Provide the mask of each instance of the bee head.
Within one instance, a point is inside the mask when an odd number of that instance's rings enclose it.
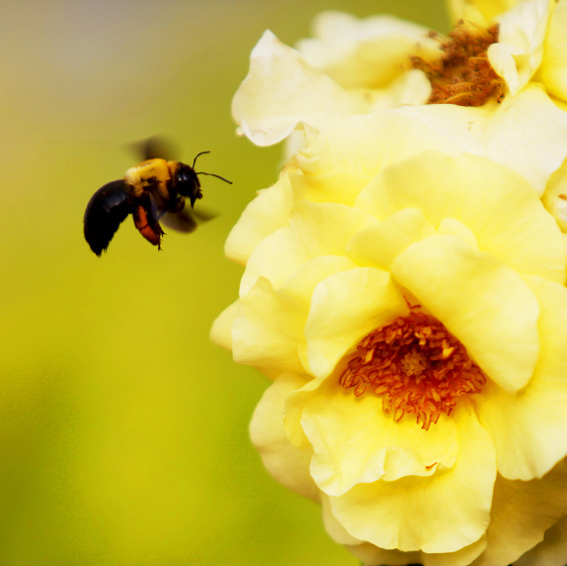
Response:
[[[174,176],[175,182],[175,187],[179,195],[189,198],[192,208],[196,200],[203,197],[198,175],[206,175],[213,176],[227,183],[232,184],[232,182],[214,173],[200,172],[195,171],[195,164],[199,155],[208,154],[209,151],[199,152],[194,159],[192,166],[177,162]]]
[[[189,198],[192,208],[197,199],[201,199],[203,195],[197,175],[194,169],[188,165],[181,163],[179,163],[174,175],[175,183],[175,187],[179,195]]]

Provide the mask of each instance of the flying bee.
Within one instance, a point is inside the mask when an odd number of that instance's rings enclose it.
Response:
[[[195,163],[200,156],[211,152],[207,151],[201,152],[195,157],[191,166],[177,161],[170,161],[155,155],[159,145],[153,137],[142,145],[145,161],[127,170],[123,179],[108,183],[95,192],[87,206],[84,217],[84,236],[92,251],[99,257],[106,249],[120,225],[128,215],[132,214],[135,226],[144,238],[161,250],[161,239],[164,234],[160,222],[178,231],[190,233],[195,230],[198,222],[210,220],[214,215],[193,210],[195,202],[203,197],[198,175],[210,175],[230,184],[230,181],[216,174],[195,171]],[[186,199],[189,199],[190,207],[186,207]]]

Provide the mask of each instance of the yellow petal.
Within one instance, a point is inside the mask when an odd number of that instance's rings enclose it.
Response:
[[[343,256],[321,256],[308,260],[296,270],[296,272],[281,285],[279,292],[286,296],[286,298],[294,304],[296,308],[308,313],[310,308],[313,294],[315,289],[319,283],[330,276],[343,271],[351,270],[357,267],[352,261]],[[308,346],[307,341],[303,340],[298,346],[298,352],[304,367],[309,369],[307,350]]]
[[[354,205],[382,220],[394,223],[392,215],[409,208],[418,208],[429,223],[436,227],[446,219],[457,219],[473,233],[480,250],[488,252],[520,272],[538,275],[561,283],[565,283],[566,257],[563,239],[554,219],[545,209],[534,191],[518,176],[511,171],[487,159],[472,155],[454,158],[430,150],[385,168],[360,194]],[[412,218],[405,218],[413,223],[406,236],[401,235],[403,217],[392,227],[394,235],[399,234],[399,245],[394,244],[393,253],[407,243],[410,237],[420,237],[427,232],[425,222],[414,213]],[[461,237],[468,241],[470,237],[461,232]],[[449,234],[449,226],[445,224],[444,231]]]
[[[408,477],[393,481],[379,481],[368,484],[359,484],[340,497],[330,497],[333,513],[351,535],[385,549],[398,549],[402,551],[422,550],[428,553],[454,552],[477,541],[484,533],[490,521],[490,513],[493,486],[496,475],[496,464],[494,451],[489,435],[480,425],[473,414],[465,410],[454,414],[458,432],[459,454],[453,467],[428,477]]]
[[[239,308],[239,301],[237,300],[223,311],[215,320],[211,329],[210,338],[214,343],[228,350],[232,350],[232,327]]]
[[[354,545],[348,545],[347,547],[352,554],[360,560],[366,566],[381,566],[386,564],[389,566],[405,566],[418,563],[425,564],[422,558],[423,553],[419,551],[409,552],[404,552],[397,550],[389,550],[383,549],[369,543]],[[457,566],[456,564],[450,566]]]
[[[286,279],[299,270],[304,263],[310,259],[304,248],[297,244],[296,234],[287,226],[277,230],[262,240],[253,251],[248,260],[245,271],[241,280],[239,294],[244,297],[255,284],[259,277],[265,277],[276,288],[280,287]]]
[[[518,0],[445,0],[452,22],[458,22],[461,18],[466,21],[473,22],[483,27],[488,27],[496,18],[516,4]]]
[[[562,165],[551,177],[544,193],[542,196],[542,201],[545,207],[555,219],[561,231],[565,234],[567,233],[567,160]]]
[[[315,37],[300,41],[297,47],[309,63],[322,70],[345,88],[353,89],[385,87],[407,68],[410,57],[426,50],[435,54],[439,52],[439,43],[429,36],[428,28],[388,15],[376,15],[363,19],[359,19],[350,14],[336,11],[326,11],[317,15],[313,24]]]
[[[313,295],[316,288],[322,281],[335,274],[356,269],[358,266],[348,258],[344,256],[325,255],[308,260],[282,285],[281,289],[298,303],[303,303],[307,312],[310,308]]]
[[[308,260],[315,257],[329,255],[345,255],[346,247],[354,234],[368,223],[373,223],[374,219],[362,211],[334,203],[315,204],[303,200],[295,206],[289,218],[289,227],[281,228],[263,240],[252,253],[249,259],[241,282],[240,293],[244,295],[260,275],[269,279],[275,287],[279,286]]]
[[[289,225],[294,234],[295,242],[297,246],[304,250],[308,257],[314,257],[322,255],[344,255],[347,246],[353,235],[367,224],[374,223],[374,219],[364,211],[334,203],[314,203],[303,201],[295,206],[289,221]]]
[[[486,536],[484,535],[475,542],[456,551],[451,553],[433,553],[429,554],[424,552],[421,553],[421,561],[424,566],[469,566],[473,560],[483,552],[487,545]]]
[[[365,108],[345,90],[324,73],[309,65],[297,51],[283,44],[268,29],[252,51],[249,73],[233,98],[232,111],[234,119],[241,127],[246,136],[254,143],[261,146],[271,145],[280,141],[286,137],[301,123],[305,123],[314,128],[318,129],[329,123],[354,114],[365,113]]]
[[[411,244],[435,234],[455,235],[473,247],[478,247],[478,243],[472,231],[459,221],[452,218],[446,218],[440,221],[436,230],[434,224],[426,219],[423,211],[417,208],[405,208],[393,214],[381,222],[364,229],[354,235],[347,249],[348,256],[362,265],[369,264],[388,270],[397,256]]]
[[[290,177],[297,198],[302,198],[315,202],[337,202],[351,206],[360,192],[384,166],[399,161],[424,150],[433,148],[448,154],[458,155],[454,141],[445,137],[442,132],[437,133],[419,121],[397,112],[382,112],[372,115],[351,117],[331,125],[319,134],[310,145],[295,156],[290,163]],[[291,172],[294,167],[298,169],[298,173]]]
[[[319,500],[319,492],[309,472],[309,465],[312,455],[312,450],[308,449],[302,450],[293,445],[286,436],[283,427],[283,417],[285,409],[285,399],[288,393],[301,387],[306,382],[301,377],[288,373],[280,376],[265,392],[255,410],[250,425],[250,432],[252,441],[260,453],[263,463],[273,476],[285,486],[301,494],[314,500]]]
[[[380,566],[387,564],[390,566],[406,566],[410,564],[420,563],[424,566],[469,566],[473,560],[481,554],[486,547],[486,537],[484,536],[477,541],[455,552],[439,553],[427,553],[422,551],[406,552],[402,552],[398,550],[384,550],[368,543],[362,544],[355,546],[348,546],[350,552],[363,561],[366,566]]]
[[[240,363],[299,373],[304,372],[298,349],[300,344],[304,341],[304,329],[307,313],[302,306],[284,293],[276,292],[269,281],[260,277],[249,293],[240,299],[240,306],[232,327],[232,340],[234,360]]]
[[[259,191],[258,195],[245,209],[241,217],[231,231],[225,245],[225,253],[228,258],[238,263],[245,265],[252,252],[264,238],[279,228],[286,225],[293,202],[293,195],[287,174],[283,172],[278,181],[273,187]]]
[[[519,560],[515,562],[515,566],[548,566],[551,564],[563,564],[567,555],[567,516],[548,529],[545,533],[544,540],[526,553]]]
[[[323,520],[326,529],[330,536],[338,543],[343,544],[358,545],[361,541],[350,535],[338,521],[332,512],[328,496],[324,492],[320,492],[320,496],[322,507]]]
[[[541,195],[550,176],[562,163],[567,153],[567,113],[556,106],[540,86],[531,82],[515,97],[506,97],[501,104],[490,103],[480,107],[462,107],[454,105],[431,105],[404,107],[395,111],[414,117],[433,130],[444,136],[454,144],[454,152],[458,150],[488,157],[493,160],[506,166],[522,175],[534,188],[537,193]]]
[[[567,514],[567,473],[565,463],[562,462],[540,480],[533,480],[528,482],[506,480],[499,475],[495,484],[490,525],[487,531],[488,544],[485,552],[470,566],[490,566],[516,563],[520,556],[531,549],[543,539],[545,532]],[[562,566],[565,562],[565,554],[561,560],[545,563],[545,566]]]
[[[549,0],[525,0],[518,3],[502,16],[499,26],[498,43],[491,44],[487,53],[491,65],[498,74],[503,77],[513,96],[526,85],[540,65],[543,57],[543,43],[547,28],[550,13],[549,6]]]
[[[319,283],[315,289],[305,329],[308,363],[312,374],[319,378],[323,378],[330,374],[339,360],[348,352],[353,350],[360,339],[374,329],[390,323],[397,317],[407,313],[408,309],[404,298],[392,282],[389,272],[371,267],[361,267],[331,275]]]
[[[542,81],[551,93],[564,101],[567,100],[567,35],[565,31],[567,28],[567,5],[563,2],[558,2],[556,6],[550,22],[544,46],[544,54],[540,72],[540,76]]]
[[[539,302],[541,311],[538,323],[541,340],[540,356],[531,381],[524,390],[514,395],[510,394],[489,383],[478,399],[478,413],[480,421],[493,437],[497,453],[499,473],[509,479],[529,480],[543,476],[560,460],[567,456],[567,420],[566,416],[567,396],[567,289],[563,286],[537,278],[529,278],[528,282]]]
[[[294,445],[300,448],[312,447],[302,427],[301,421],[305,405],[317,394],[320,387],[326,383],[322,380],[314,379],[297,390],[289,393],[286,400],[285,409],[285,413],[283,425],[287,436]]]
[[[421,209],[417,208],[405,208],[394,213],[383,221],[370,226],[356,233],[351,240],[347,249],[348,255],[359,263],[365,264],[370,263],[384,269],[388,269],[396,257],[411,244],[433,234],[434,230],[432,223],[428,221]]]
[[[448,469],[454,465],[458,452],[457,435],[454,421],[444,416],[426,432],[409,416],[397,422],[382,410],[382,400],[371,392],[358,398],[335,381],[329,379],[306,404],[302,414],[301,425],[315,452],[311,463],[311,474],[320,489],[330,496],[340,496],[358,484],[375,482],[382,479],[388,483],[404,477],[430,477],[438,471]]]
[[[368,111],[370,113],[393,109],[406,105],[415,105],[426,104],[431,94],[432,88],[428,78],[423,71],[416,69],[409,69],[389,84],[387,88],[369,90],[365,89],[353,92],[354,96],[364,98],[369,106]]]
[[[503,77],[512,95],[515,95],[529,80],[530,76],[523,76],[521,83],[518,74],[517,62],[515,58],[521,58],[525,53],[520,47],[513,45],[498,43],[494,43],[487,49],[487,54],[492,67],[499,76]]]
[[[392,264],[392,273],[396,281],[408,289],[427,310],[445,325],[450,332],[462,342],[468,352],[490,378],[507,391],[514,392],[523,387],[531,379],[539,352],[539,335],[537,325],[539,313],[539,305],[532,291],[517,272],[502,264],[491,255],[477,251],[455,236],[433,236],[408,247]]]

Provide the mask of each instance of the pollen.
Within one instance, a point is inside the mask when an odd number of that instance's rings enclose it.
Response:
[[[432,86],[432,93],[427,104],[453,104],[463,106],[481,106],[491,99],[501,102],[505,95],[503,79],[496,74],[488,59],[487,50],[490,45],[498,41],[498,25],[486,29],[473,24],[460,21],[456,27],[449,35],[447,39],[440,40],[440,46],[443,54],[440,59],[433,61],[427,61],[419,57],[412,57],[412,63],[413,67],[424,71]]]
[[[341,375],[339,382],[346,389],[351,389],[356,397],[366,394],[374,394],[382,398],[383,409],[386,414],[391,414],[397,423],[406,414],[416,415],[417,424],[426,430],[436,423],[442,413],[449,416],[460,399],[479,393],[486,382],[486,377],[480,368],[469,356],[464,346],[435,318],[423,312],[419,306],[411,306],[409,315],[397,318],[390,324],[373,331],[361,340],[354,355]]]

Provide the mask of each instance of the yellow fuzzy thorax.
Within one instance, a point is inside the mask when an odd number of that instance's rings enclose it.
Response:
[[[134,196],[139,196],[150,186],[163,190],[167,195],[167,184],[170,180],[172,176],[172,166],[175,166],[175,162],[169,162],[164,159],[159,158],[155,158],[143,162],[127,170],[125,176],[125,181],[133,188]]]

